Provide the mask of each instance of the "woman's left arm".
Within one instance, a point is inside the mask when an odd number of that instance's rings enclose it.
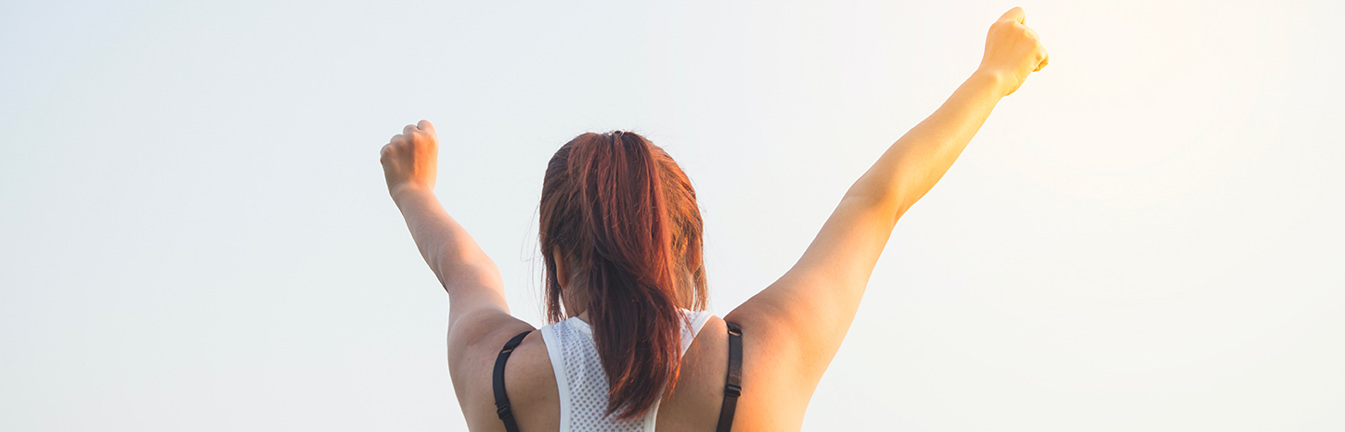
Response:
[[[380,156],[390,194],[402,213],[412,236],[423,257],[450,297],[449,330],[452,339],[457,322],[483,323],[508,316],[509,312],[498,267],[484,252],[460,224],[449,216],[433,192],[437,171],[438,146],[436,133],[431,123],[423,119],[419,124],[406,126],[401,134],[395,135],[381,151]],[[480,335],[475,331],[467,331],[471,334]]]

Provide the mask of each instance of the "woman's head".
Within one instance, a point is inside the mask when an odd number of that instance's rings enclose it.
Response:
[[[684,173],[666,152],[636,133],[617,131],[603,134],[584,133],[562,146],[549,162],[544,179],[540,211],[540,243],[546,265],[545,280],[548,319],[552,322],[587,312],[610,387],[609,410],[629,419],[645,414],[661,394],[665,383],[674,384],[680,363],[681,328],[686,318],[680,309],[704,310],[707,292],[702,253],[702,221],[692,185]],[[558,266],[563,270],[566,281],[559,278]]]

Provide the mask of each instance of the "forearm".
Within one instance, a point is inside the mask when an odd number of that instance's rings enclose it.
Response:
[[[933,187],[949,168],[982,125],[1004,93],[1002,80],[990,74],[974,73],[934,113],[914,127],[892,145],[864,175],[848,190],[846,195],[866,197],[889,208],[895,220]]]
[[[501,284],[481,279],[498,278],[498,271],[494,271],[495,265],[461,225],[448,215],[435,195],[429,189],[400,189],[393,194],[394,201],[402,213],[412,236],[422,256],[451,297],[455,296],[460,286],[478,286],[497,287]]]

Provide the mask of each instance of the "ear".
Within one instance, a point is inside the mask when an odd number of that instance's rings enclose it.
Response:
[[[558,247],[553,250],[552,256],[556,266],[556,277],[563,290],[565,284],[569,282],[565,258]]]

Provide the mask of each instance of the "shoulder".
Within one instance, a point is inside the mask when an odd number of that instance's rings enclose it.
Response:
[[[471,430],[504,430],[496,414],[493,389],[493,370],[500,352],[508,341],[521,333],[528,333],[513,351],[507,361],[505,373],[506,390],[512,406],[516,408],[515,412],[531,412],[536,410],[522,408],[537,399],[537,384],[549,382],[554,396],[555,383],[541,332],[524,322],[503,312],[467,317],[448,329],[448,366],[455,394]],[[520,428],[526,423],[519,418]]]
[[[541,329],[528,333],[515,349],[506,366],[505,373],[505,385],[512,409],[521,430],[555,430],[559,428],[560,409],[558,384]],[[498,421],[491,395],[492,404],[487,415]]]
[[[533,326],[501,310],[489,309],[481,309],[466,314],[458,319],[451,319],[447,337],[448,362],[451,373],[458,369],[467,372],[472,368],[481,366],[483,361],[488,359],[491,367],[495,357],[509,339],[522,332],[536,330]]]
[[[728,360],[728,321],[739,325],[743,328],[742,391],[736,405],[732,431],[774,430],[799,430],[811,391],[799,388],[798,380],[790,377],[799,361],[788,358],[772,346],[778,343],[772,335],[777,329],[749,319],[742,322],[734,319],[744,317],[740,314],[734,317],[709,316],[683,357],[678,384],[666,395],[658,416],[659,430],[714,430],[722,407]]]
[[[816,385],[816,380],[802,378],[811,354],[801,349],[789,334],[789,327],[768,314],[749,314],[734,311],[713,326],[707,324],[707,329],[723,333],[724,347],[727,347],[727,321],[741,326],[743,351],[742,366],[742,390],[738,402],[732,430],[800,430],[803,416]],[[722,364],[727,365],[727,354]]]

